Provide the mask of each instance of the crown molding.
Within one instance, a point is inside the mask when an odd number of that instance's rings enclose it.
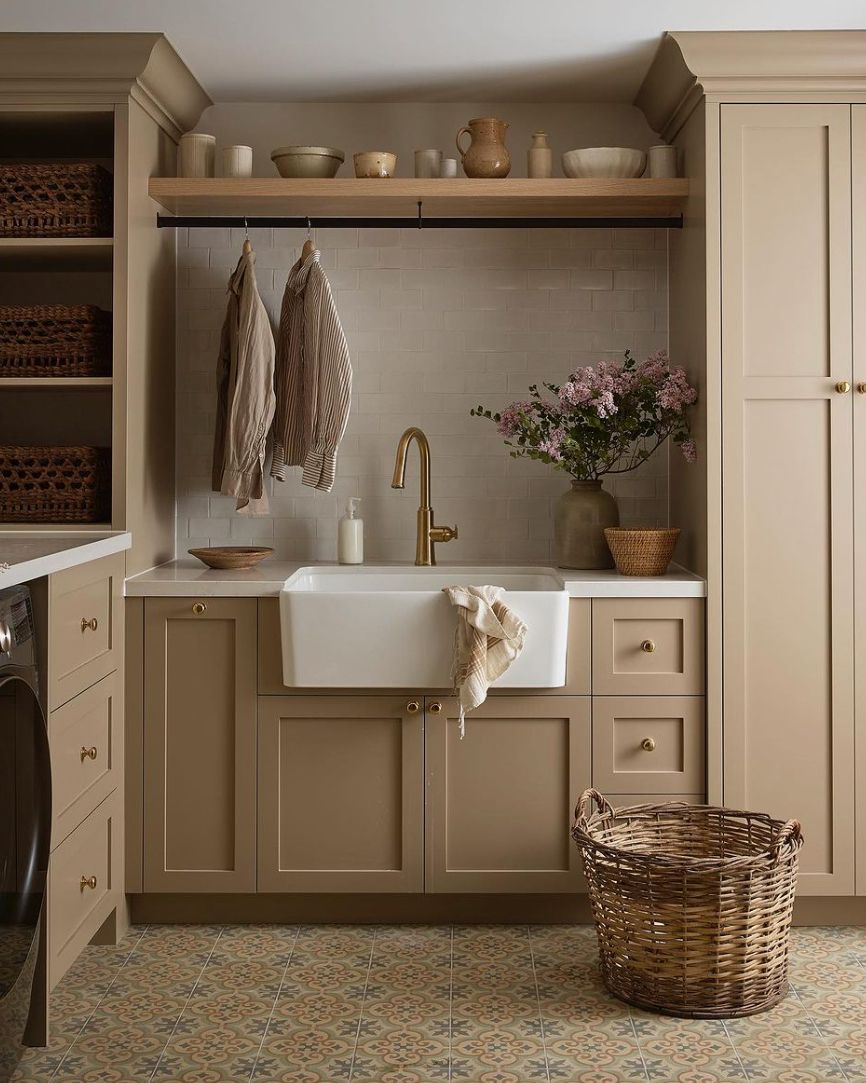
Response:
[[[112,105],[124,102],[130,97],[137,101],[174,140],[195,126],[204,110],[212,101],[163,34],[149,33],[0,33],[0,106]]]
[[[866,30],[839,31],[670,31],[664,36],[634,101],[654,130],[672,140],[701,99],[710,102],[769,102],[792,101],[833,102],[866,102]]]

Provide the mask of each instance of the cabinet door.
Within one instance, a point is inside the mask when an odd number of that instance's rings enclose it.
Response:
[[[147,599],[145,607],[144,830],[144,892],[251,892],[255,890],[256,711],[256,599]]]
[[[489,699],[466,718],[466,737],[460,740],[456,699],[427,700],[426,737],[427,789],[426,856],[427,892],[530,893],[583,891],[584,885],[578,854],[569,834],[574,804],[591,777],[590,704],[589,697],[501,696]]]
[[[423,891],[423,700],[392,696],[347,695],[259,697],[259,783],[258,890],[264,892],[419,892]]]
[[[803,894],[847,894],[853,891],[853,653],[852,394],[837,390],[836,382],[852,382],[850,107],[837,105],[732,105],[721,107],[723,479],[724,733],[724,801],[730,805],[801,819],[807,843],[800,862],[800,889]]]
[[[856,625],[855,640],[857,653],[855,671],[860,679],[855,682],[856,721],[857,839],[856,869],[858,894],[866,894],[866,558],[866,432],[866,105],[852,106],[852,153],[853,309],[854,379],[856,392],[854,399],[854,499],[856,559],[854,572]]]

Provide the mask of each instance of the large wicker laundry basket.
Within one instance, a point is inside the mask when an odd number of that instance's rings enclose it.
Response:
[[[608,989],[622,1000],[649,1010],[686,1017],[723,1018],[748,1015],[767,1010],[784,998],[788,990],[788,944],[802,835],[798,821],[784,823],[762,814],[674,803],[615,809],[597,790],[589,789],[579,798],[572,834],[582,854],[599,944],[601,975]]]

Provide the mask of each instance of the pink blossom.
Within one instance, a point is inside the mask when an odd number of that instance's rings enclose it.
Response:
[[[680,445],[680,450],[686,462],[693,463],[697,460],[697,450],[695,441],[691,439],[683,441]]]
[[[678,413],[682,412],[685,407],[694,403],[697,397],[697,391],[689,385],[686,373],[681,367],[670,371],[656,395],[656,400],[660,408]]]
[[[538,445],[539,450],[547,454],[553,459],[557,461],[561,461],[563,457],[562,448],[563,441],[566,437],[566,432],[562,427],[558,427],[551,432],[548,437],[540,441]]]
[[[604,418],[612,416],[618,412],[618,408],[615,403],[612,391],[606,390],[600,393],[593,401],[593,405],[599,417]]]
[[[521,416],[533,411],[534,403],[531,401],[518,401],[511,404],[502,411],[497,427],[498,431],[502,436],[509,437],[515,435],[520,425]]]

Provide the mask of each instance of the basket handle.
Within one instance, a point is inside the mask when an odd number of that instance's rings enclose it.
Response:
[[[575,825],[579,822],[586,822],[591,811],[591,806],[594,801],[598,808],[603,814],[613,813],[613,807],[609,802],[597,789],[590,787],[583,792],[575,808]]]
[[[780,829],[771,847],[771,853],[776,858],[784,844],[790,840],[802,840],[802,833],[800,821],[792,819],[784,823]]]

